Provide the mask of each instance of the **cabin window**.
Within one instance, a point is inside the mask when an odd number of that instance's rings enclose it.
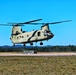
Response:
[[[24,38],[24,36],[21,37]]]
[[[17,38],[18,40],[18,37]]]
[[[38,36],[40,36],[40,32],[38,32]]]
[[[29,37],[29,35],[26,36]]]
[[[20,37],[21,39],[21,36]]]

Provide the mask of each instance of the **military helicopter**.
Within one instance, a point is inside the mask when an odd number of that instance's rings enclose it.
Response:
[[[23,44],[24,47],[27,43],[30,43],[30,45],[33,45],[33,42],[39,42],[40,40],[40,45],[43,45],[43,42],[42,41],[51,39],[55,36],[54,35],[51,31],[49,27],[49,24],[56,24],[66,22],[72,21],[70,20],[61,21],[57,22],[47,23],[35,23],[35,21],[39,21],[43,19],[36,19],[38,20],[34,20],[21,23],[8,23],[8,27],[9,26],[13,26],[11,35],[10,39],[12,42],[14,47],[16,43],[17,44]],[[30,32],[22,31],[22,28],[19,26],[24,26],[26,24],[30,24],[35,25],[42,24],[41,29],[39,30],[33,30]],[[1,23],[1,25],[2,25],[2,24]],[[3,25],[4,25],[4,24],[3,23]],[[11,25],[9,25],[9,24],[10,24]]]

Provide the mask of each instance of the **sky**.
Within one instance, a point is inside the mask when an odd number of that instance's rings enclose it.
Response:
[[[47,41],[43,41],[44,45],[44,46],[49,45],[76,45],[76,1],[74,0],[0,0],[0,24],[7,24],[9,22],[24,22],[32,20],[42,18],[40,19],[44,19],[42,20],[37,22],[37,23],[44,22],[53,22],[57,21],[72,20],[71,22],[67,22],[59,24],[53,25],[48,26],[50,27],[50,29],[54,35],[55,36],[51,39]],[[0,26],[0,46],[7,45],[12,45],[12,43],[10,39],[11,34],[12,26]],[[21,28],[25,31],[29,31],[27,32],[34,30],[32,29],[37,30],[41,29],[41,25],[34,26],[28,25],[26,25]],[[37,44],[38,46],[40,42],[38,42]],[[29,45],[28,43],[27,45]]]

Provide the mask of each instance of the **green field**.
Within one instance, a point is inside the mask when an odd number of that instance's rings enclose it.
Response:
[[[0,57],[0,75],[76,75],[76,56],[65,56],[59,57],[61,56],[55,57],[56,56],[48,57],[32,57],[29,56],[25,57]]]

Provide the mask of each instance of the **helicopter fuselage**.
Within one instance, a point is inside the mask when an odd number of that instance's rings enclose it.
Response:
[[[53,34],[49,29],[49,27],[46,23],[46,25],[43,25],[41,28],[41,30],[37,30],[29,32],[26,32],[22,31],[22,29],[18,26],[13,27],[12,32],[12,36],[9,38],[11,39],[13,44],[23,44],[35,42],[46,40],[53,38],[54,35]]]

